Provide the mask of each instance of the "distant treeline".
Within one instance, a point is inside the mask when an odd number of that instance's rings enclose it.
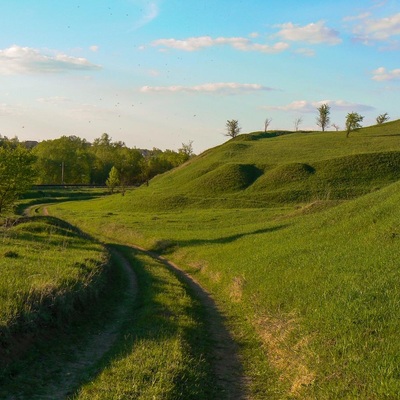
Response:
[[[191,142],[184,144],[177,151],[169,150],[163,151],[159,149],[145,150],[127,147],[122,141],[113,142],[109,134],[105,133],[91,143],[76,136],[63,136],[57,139],[43,141],[38,143],[33,141],[19,142],[17,138],[9,139],[0,135],[0,146],[15,147],[25,146],[34,158],[33,167],[35,174],[34,183],[38,185],[45,184],[76,184],[105,185],[113,166],[118,172],[119,181],[122,186],[136,185],[147,181],[156,175],[167,171],[184,163],[193,155]]]

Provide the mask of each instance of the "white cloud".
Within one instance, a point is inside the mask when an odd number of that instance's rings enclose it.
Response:
[[[196,51],[205,48],[222,45],[228,45],[240,51],[254,51],[266,53],[278,53],[286,50],[289,46],[287,43],[279,42],[272,45],[255,43],[247,38],[239,37],[223,37],[213,38],[209,36],[202,36],[198,37],[193,37],[182,40],[172,38],[168,39],[159,39],[152,42],[152,46],[157,47],[169,48],[186,51]]]
[[[97,70],[101,68],[100,66],[90,63],[87,59],[73,57],[63,54],[49,55],[41,54],[38,50],[31,48],[14,45],[6,49],[0,51],[0,75],[24,74],[39,73],[54,73],[78,70]]]
[[[88,48],[93,52],[97,52],[99,50],[99,46],[95,45],[93,45]]]
[[[344,100],[330,100],[316,101],[312,102],[304,100],[299,100],[283,106],[268,106],[262,107],[269,110],[286,111],[293,111],[303,113],[315,113],[317,108],[324,104],[328,104],[331,108],[331,110],[350,112],[362,112],[371,111],[375,108],[367,105],[355,103],[348,102]]]
[[[233,94],[246,92],[269,91],[275,90],[274,89],[258,84],[248,84],[234,83],[208,83],[200,85],[194,86],[144,86],[139,90],[144,93],[161,92],[165,92],[174,93],[181,92],[202,93],[200,92],[208,93],[229,94]]]
[[[400,13],[387,17],[379,19],[371,19],[367,18],[363,20],[357,25],[353,28],[353,32],[357,41],[363,42],[365,44],[369,44],[376,41],[386,41],[390,39],[394,36],[400,35]]]
[[[391,71],[387,71],[385,67],[381,67],[373,71],[373,75],[372,79],[378,81],[387,81],[400,80],[400,69],[395,69]]]
[[[296,25],[290,22],[281,25],[277,25],[282,29],[276,34],[285,40],[294,41],[306,42],[311,44],[315,44],[326,43],[331,45],[335,45],[341,43],[342,41],[339,36],[339,32],[333,29],[326,27],[324,21],[320,21],[315,23],[311,23],[305,26]]]

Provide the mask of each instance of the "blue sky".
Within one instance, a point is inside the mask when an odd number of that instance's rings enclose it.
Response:
[[[192,140],[195,151],[199,152],[224,142],[225,123],[229,119],[238,119],[243,132],[263,130],[265,118],[273,119],[269,128],[294,130],[294,120],[301,118],[300,129],[316,129],[317,106],[327,102],[331,108],[331,121],[343,129],[346,113],[354,111],[364,116],[364,126],[373,125],[377,115],[387,112],[392,120],[400,118],[399,104],[400,90],[400,4],[398,0],[275,1],[261,0],[185,0],[80,0],[2,1],[0,47],[0,135],[27,140],[43,140],[68,135],[77,135],[90,141],[106,132],[116,141],[124,141],[129,147],[174,149]]]

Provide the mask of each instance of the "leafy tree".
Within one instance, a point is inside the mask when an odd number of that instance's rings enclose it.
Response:
[[[91,154],[94,156],[94,163],[93,168],[91,171],[91,179],[92,183],[100,184],[104,184],[108,177],[111,170],[112,166],[117,165],[120,158],[118,150],[126,147],[123,142],[112,142],[111,137],[107,133],[103,133],[100,138],[95,139],[90,149]]]
[[[189,159],[194,155],[193,146],[193,141],[191,140],[187,143],[182,143],[182,147],[178,149],[178,152],[185,157],[182,158],[186,158],[183,162],[187,161]]]
[[[0,135],[0,147],[10,147],[14,148],[16,147],[20,144],[19,141],[17,137],[11,138],[11,139],[6,136],[4,136]]]
[[[44,141],[38,144],[32,151],[37,158],[35,167],[37,172],[37,183],[42,184],[75,184],[90,183],[90,176],[93,163],[93,157],[89,152],[89,143],[84,139],[74,136],[63,136],[58,139]]]
[[[377,125],[378,124],[382,124],[388,121],[390,118],[388,114],[389,113],[385,113],[380,115],[376,118]]]
[[[346,137],[349,137],[350,132],[356,129],[358,129],[362,127],[361,122],[363,121],[364,117],[359,114],[355,112],[352,112],[347,114],[346,121],[346,126],[347,132]]]
[[[21,146],[16,146],[10,145],[0,145],[0,213],[1,214],[12,208],[19,196],[32,185],[34,176],[33,163],[35,159],[31,152]]]
[[[106,184],[110,190],[111,194],[113,193],[115,188],[120,184],[119,172],[115,166],[113,166],[110,171],[109,176],[106,181]]]
[[[115,149],[117,157],[115,165],[119,172],[120,184],[124,193],[124,191],[126,186],[133,185],[139,183],[141,179],[141,173],[143,154],[137,149],[132,149],[125,147],[120,147]]]
[[[319,115],[317,118],[317,125],[321,127],[322,131],[326,131],[324,130],[329,126],[330,120],[330,106],[327,104],[322,104],[321,106],[317,108]]]
[[[241,126],[240,128],[238,120],[227,120],[226,125],[226,129],[227,131],[225,135],[231,137],[231,138],[235,138],[240,132],[241,130]]]

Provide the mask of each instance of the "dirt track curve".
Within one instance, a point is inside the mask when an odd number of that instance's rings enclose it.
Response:
[[[195,279],[172,262],[157,254],[135,245],[130,245],[133,249],[146,254],[163,264],[191,289],[192,294],[197,297],[204,306],[207,324],[213,345],[212,355],[214,372],[218,384],[224,393],[224,399],[231,400],[244,400],[248,398],[245,393],[246,381],[243,375],[242,367],[238,355],[238,347],[228,330],[224,316],[212,297]],[[135,275],[128,260],[114,248],[111,248],[112,253],[119,261],[122,266],[129,283],[125,301],[121,302],[114,314],[115,318],[103,330],[92,337],[87,341],[88,345],[77,350],[73,357],[74,361],[61,365],[54,365],[54,372],[50,375],[55,378],[45,386],[45,394],[40,394],[40,399],[64,399],[73,393],[79,384],[81,374],[90,367],[96,364],[107,352],[115,342],[122,324],[137,294],[137,283]],[[41,214],[46,216],[50,215],[46,207],[41,207]],[[19,397],[12,397],[9,399],[16,399]]]

